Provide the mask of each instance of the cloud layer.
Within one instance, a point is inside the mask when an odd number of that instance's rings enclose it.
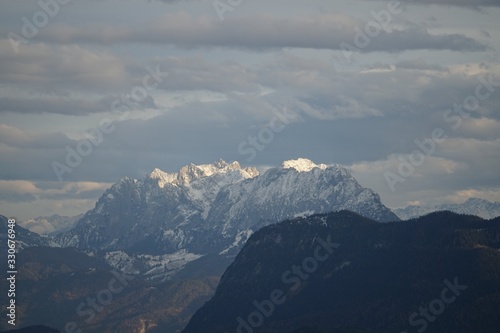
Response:
[[[0,16],[0,209],[4,214],[26,218],[52,213],[77,214],[90,207],[105,188],[125,176],[140,178],[156,167],[173,172],[188,163],[207,163],[222,158],[265,168],[290,158],[307,157],[319,163],[340,163],[350,168],[363,185],[373,188],[389,206],[395,207],[416,201],[459,201],[471,196],[495,199],[500,187],[498,172],[500,157],[500,67],[497,50],[500,46],[499,10],[497,1],[412,1],[419,6],[405,6],[379,29],[375,14],[387,10],[387,3],[376,1],[310,1],[242,2],[220,20],[210,1],[133,1],[75,1],[64,7],[33,37],[20,44],[16,54],[7,33],[22,34],[23,17],[32,21],[33,14],[41,10],[36,1],[6,5]],[[397,174],[402,159],[409,159],[422,141],[431,137],[435,129],[441,129],[446,136],[414,171],[392,190],[385,177],[388,171]],[[270,138],[261,136],[276,124],[285,125]],[[65,166],[61,183],[53,165]],[[68,163],[69,155],[79,153],[78,163]]]

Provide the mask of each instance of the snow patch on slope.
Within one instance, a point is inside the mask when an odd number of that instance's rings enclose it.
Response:
[[[241,247],[250,237],[253,233],[253,230],[250,229],[239,232],[236,236],[234,242],[227,248],[219,253],[220,255],[224,255],[229,253],[231,249],[237,249]]]
[[[188,263],[201,257],[202,255],[190,253],[184,249],[171,254],[157,255],[149,255],[145,254],[137,255],[129,255],[123,251],[115,251],[106,253],[105,259],[111,266],[117,270],[128,274],[139,275],[144,275],[147,279],[164,281],[177,273]]]
[[[318,165],[311,161],[311,160],[303,158],[298,158],[300,159],[292,160],[288,160],[283,162],[282,164],[282,168],[286,169],[290,169],[292,168],[300,172],[308,172],[315,168],[318,168],[324,170],[327,168],[327,165],[323,164]]]
[[[306,211],[301,212],[294,215],[293,218],[301,217],[304,218],[309,216],[315,214],[315,211],[310,210],[306,210]]]

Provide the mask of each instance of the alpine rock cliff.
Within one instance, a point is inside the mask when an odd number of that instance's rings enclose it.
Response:
[[[145,253],[153,255],[183,253],[203,255],[209,253],[227,254],[232,255],[236,254],[251,234],[261,227],[294,217],[343,210],[349,210],[381,222],[398,220],[397,216],[381,203],[379,196],[370,189],[363,188],[345,168],[335,165],[316,164],[306,159],[284,161],[280,167],[272,168],[261,174],[254,167],[244,168],[237,162],[230,163],[220,160],[214,164],[198,165],[191,164],[180,169],[179,173],[169,173],[156,169],[142,180],[124,178],[107,190],[97,202],[95,208],[84,215],[74,229],[56,236],[56,240],[61,246],[95,250],[118,251],[125,250],[129,253]]]

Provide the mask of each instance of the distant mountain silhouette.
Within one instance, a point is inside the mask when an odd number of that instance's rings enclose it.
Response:
[[[487,200],[476,198],[471,198],[460,204],[439,204],[419,206],[417,205],[408,206],[405,208],[393,209],[394,213],[400,218],[404,220],[415,218],[437,211],[449,211],[461,214],[473,215],[481,217],[485,219],[491,219],[500,216],[500,202],[491,202]]]

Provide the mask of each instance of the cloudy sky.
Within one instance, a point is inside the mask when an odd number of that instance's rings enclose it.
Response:
[[[393,208],[415,203],[462,202],[472,196],[500,202],[500,0],[412,0],[397,2],[365,0],[107,0],[42,0],[38,1],[2,1],[0,15],[0,213],[21,219],[53,214],[74,215],[92,208],[100,193],[122,177],[141,178],[156,167],[172,173],[188,163],[209,163],[221,159],[264,168],[279,165],[284,160],[306,156],[317,163],[340,164],[349,167],[360,183],[378,192],[386,205]]]

